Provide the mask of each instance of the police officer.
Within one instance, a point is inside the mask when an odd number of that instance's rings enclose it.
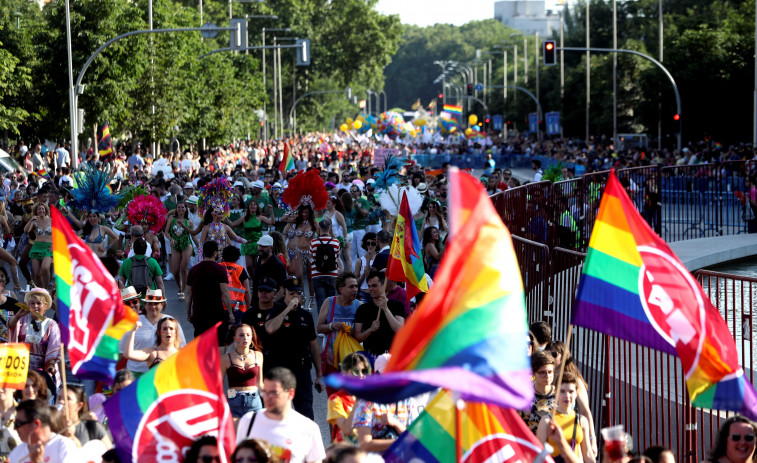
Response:
[[[283,303],[278,303],[267,314],[265,328],[268,335],[265,350],[264,367],[267,372],[274,367],[286,367],[294,373],[297,384],[293,401],[295,410],[310,419],[314,419],[312,386],[311,365],[316,371],[315,389],[320,393],[324,388],[321,369],[321,350],[318,344],[312,314],[302,308],[303,290],[301,278],[291,277],[284,281],[285,296]]]

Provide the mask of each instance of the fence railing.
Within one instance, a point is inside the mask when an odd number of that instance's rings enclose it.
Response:
[[[713,446],[720,424],[730,413],[696,409],[691,407],[680,362],[673,356],[580,327],[575,327],[570,348],[577,364],[587,382],[596,429],[621,423],[633,437],[635,448],[641,450],[652,445],[663,445],[673,450],[677,461],[695,463],[704,459]],[[566,338],[572,314],[574,299],[585,257],[584,253],[559,247],[550,249],[547,245],[513,235],[513,242],[523,277],[529,323],[543,319],[551,325],[554,339],[562,340]],[[696,271],[695,276],[727,323],[737,342],[741,363],[747,377],[754,383],[754,323],[752,308],[757,299],[757,279],[707,271]],[[500,198],[493,198],[498,208],[506,203]],[[539,191],[543,186],[535,184],[532,191]]]
[[[649,225],[668,243],[705,237],[757,232],[757,209],[750,206],[749,198],[757,202],[757,186],[750,182],[748,176],[757,170],[755,161],[729,161],[724,163],[677,166],[652,166],[617,170],[617,175],[632,201]],[[499,193],[491,197],[504,221],[513,234],[550,246],[581,251],[586,249],[609,171],[602,171],[563,181],[531,183]]]

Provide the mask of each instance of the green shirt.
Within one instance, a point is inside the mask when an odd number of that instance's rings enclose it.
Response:
[[[133,259],[142,260],[146,257],[142,255],[136,255],[132,257],[124,260],[118,274],[127,280],[127,286],[131,285],[130,277]],[[157,289],[155,278],[163,275],[160,267],[157,261],[153,258],[148,258],[147,262],[152,282],[150,289]]]
[[[367,216],[363,216],[355,209],[355,216],[352,226],[353,230],[364,230],[366,227],[366,220]],[[365,197],[360,197],[356,202],[355,207],[359,206],[361,208],[367,211],[370,211],[370,204]]]
[[[268,205],[272,204],[270,198],[266,192],[261,192],[261,197],[256,197],[252,196],[245,202],[245,206],[248,206],[250,201],[253,200],[257,202],[259,207],[263,214],[268,214],[266,209]]]

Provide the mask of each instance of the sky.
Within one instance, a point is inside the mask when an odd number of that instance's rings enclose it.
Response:
[[[447,23],[459,26],[473,20],[491,19],[494,15],[494,6],[495,0],[379,0],[376,9],[380,12],[386,14],[399,14],[402,24],[411,24],[423,27],[439,23]],[[555,1],[547,0],[548,9]]]

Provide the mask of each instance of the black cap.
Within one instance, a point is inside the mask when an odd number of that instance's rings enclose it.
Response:
[[[303,291],[302,283],[301,279],[297,277],[290,277],[285,280],[283,285],[286,290],[293,291]]]
[[[277,291],[278,286],[277,282],[273,279],[269,277],[262,277],[258,282],[258,290]]]

